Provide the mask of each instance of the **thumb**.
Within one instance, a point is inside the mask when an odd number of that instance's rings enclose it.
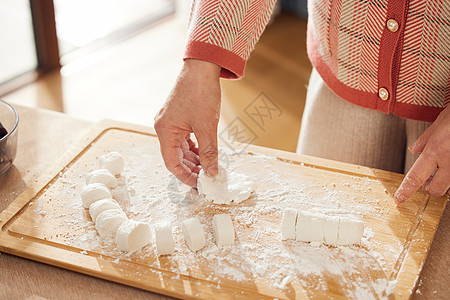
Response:
[[[432,126],[430,126],[430,127],[426,129],[412,145],[408,147],[409,151],[414,154],[421,154],[423,151],[431,135],[432,131]]]
[[[218,173],[218,157],[217,134],[217,129],[216,128],[206,131],[194,132],[198,142],[199,156],[200,163],[203,169],[208,176],[216,176]]]

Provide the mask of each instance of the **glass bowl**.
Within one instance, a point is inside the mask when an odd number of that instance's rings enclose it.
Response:
[[[19,117],[17,112],[11,105],[4,101],[0,99],[0,122],[2,126],[0,126],[0,175],[4,174],[9,169],[13,162],[16,155],[17,147],[17,133],[18,129]],[[5,129],[7,133],[5,134]]]

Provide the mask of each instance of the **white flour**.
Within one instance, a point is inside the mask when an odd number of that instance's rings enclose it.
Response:
[[[330,280],[338,283],[341,295],[345,297],[370,299],[385,297],[391,293],[395,283],[385,279],[389,274],[385,258],[377,250],[387,247],[373,240],[375,235],[372,228],[366,227],[361,245],[334,247],[291,241],[281,241],[280,225],[283,209],[288,207],[312,210],[352,213],[359,216],[378,215],[381,219],[385,213],[377,208],[376,203],[385,199],[372,195],[370,185],[382,183],[372,179],[342,174],[339,182],[328,182],[332,171],[324,171],[322,176],[313,176],[312,168],[297,165],[298,171],[292,173],[292,165],[266,156],[230,154],[228,170],[249,175],[255,183],[255,191],[249,199],[239,204],[228,206],[216,205],[199,197],[197,191],[182,184],[165,169],[158,151],[150,151],[152,145],[138,145],[127,145],[126,149],[89,150],[73,167],[67,169],[42,197],[53,200],[47,203],[37,200],[36,212],[46,211],[46,215],[42,216],[37,226],[44,226],[47,219],[57,220],[60,229],[58,234],[45,237],[87,251],[92,251],[115,258],[114,263],[127,260],[167,269],[178,274],[194,276],[222,284],[231,284],[235,282],[252,285],[261,284],[288,292],[301,286],[307,296],[316,297],[327,295]],[[88,214],[82,206],[79,196],[83,185],[85,174],[95,168],[95,158],[111,150],[121,152],[125,160],[125,168],[112,194],[129,218],[139,221],[148,222],[153,226],[159,223],[171,223],[174,230],[175,254],[169,256],[170,263],[160,264],[154,242],[129,258],[99,237]],[[198,216],[205,229],[207,246],[196,253],[191,252],[184,242],[180,228],[181,221],[192,216]],[[213,214],[226,213],[231,215],[236,233],[235,246],[220,248],[215,245],[211,227]],[[392,256],[399,256],[398,252],[391,245],[389,249]],[[355,189],[361,195],[359,200],[353,197]]]

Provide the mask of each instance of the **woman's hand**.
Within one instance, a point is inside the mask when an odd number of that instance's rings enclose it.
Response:
[[[159,139],[161,151],[167,169],[171,172],[180,180],[189,186],[196,187],[198,174],[201,166],[209,176],[216,176],[218,171],[217,127],[219,119],[221,95],[219,78],[221,67],[209,62],[199,60],[187,59],[168,98],[155,118],[155,129]],[[191,139],[192,132],[198,141],[198,148]]]
[[[421,154],[405,177],[402,183],[395,194],[394,199],[397,204],[403,203],[408,199],[423,185],[426,192],[432,196],[439,197],[449,192],[450,184],[450,105],[441,112],[441,113],[432,125],[427,129],[424,132],[414,144],[408,148],[413,154]]]

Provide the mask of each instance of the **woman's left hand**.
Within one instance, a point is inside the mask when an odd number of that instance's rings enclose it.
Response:
[[[428,128],[424,132],[413,145],[408,148],[413,154],[421,154],[410,170],[406,175],[404,179],[394,196],[394,201],[398,204],[403,203],[408,199],[422,186],[429,195],[436,197],[441,197],[446,193],[450,193],[449,189],[450,187],[450,106],[447,106],[440,114],[433,124]]]

